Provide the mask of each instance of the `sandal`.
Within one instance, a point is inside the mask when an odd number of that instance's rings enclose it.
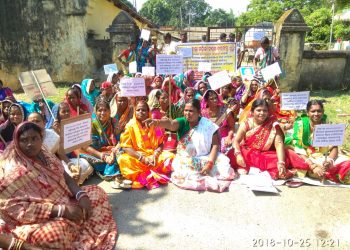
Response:
[[[119,183],[118,181],[114,181],[111,185],[112,188],[117,189],[127,190],[132,188],[132,185],[131,184]]]
[[[289,181],[285,183],[287,187],[288,186],[290,188],[296,188],[301,186],[305,184],[303,182],[293,181]]]

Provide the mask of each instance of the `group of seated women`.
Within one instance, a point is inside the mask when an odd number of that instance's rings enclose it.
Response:
[[[5,223],[1,230],[12,233],[13,237],[0,238],[0,246],[30,248],[31,245],[50,248],[72,249],[77,247],[101,249],[101,241],[106,246],[113,246],[116,234],[116,228],[106,194],[95,186],[79,187],[93,171],[104,180],[112,181],[112,188],[156,188],[169,182],[184,189],[224,192],[235,177],[247,174],[252,166],[269,173],[272,179],[287,179],[296,175],[329,180],[337,183],[350,184],[350,158],[339,153],[338,147],[312,147],[314,126],[327,122],[322,101],[313,100],[308,103],[306,112],[297,118],[296,112],[281,111],[279,104],[279,90],[271,84],[263,85],[257,79],[244,83],[240,77],[232,78],[232,83],[218,90],[211,90],[206,78],[211,74],[206,72],[201,81],[195,82],[193,70],[178,76],[157,76],[146,85],[148,97],[124,97],[119,94],[118,81],[103,81],[99,91],[93,79],[85,79],[81,84],[74,84],[68,89],[64,100],[58,105],[38,97],[31,105],[16,101],[12,95],[4,97],[1,101],[0,148],[2,152],[0,158],[0,214]],[[62,120],[92,112],[92,144],[65,154],[60,142]]]

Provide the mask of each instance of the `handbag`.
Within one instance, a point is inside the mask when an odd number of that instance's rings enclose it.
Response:
[[[177,147],[178,142],[177,138],[177,134],[172,132],[166,132],[164,136],[163,146],[163,150],[168,151],[175,152]]]

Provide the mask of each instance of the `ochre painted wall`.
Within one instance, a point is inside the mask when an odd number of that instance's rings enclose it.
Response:
[[[112,23],[116,16],[120,13],[121,9],[117,7],[111,2],[104,0],[90,0],[87,9],[87,29],[92,31],[96,34],[94,38],[97,39],[109,39],[109,34],[106,30]],[[137,20],[138,19],[133,18],[135,22],[140,29],[149,27],[145,24],[144,24]]]

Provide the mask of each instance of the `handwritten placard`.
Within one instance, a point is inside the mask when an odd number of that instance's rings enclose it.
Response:
[[[265,81],[267,81],[271,79],[274,79],[274,77],[281,74],[282,72],[278,62],[275,63],[266,67],[262,69],[261,68],[261,72]]]
[[[121,92],[120,96],[124,97],[137,96],[146,96],[145,79],[143,78],[122,78],[119,85]]]
[[[133,61],[129,63],[129,73],[137,73],[137,62],[135,61]]]
[[[183,57],[180,55],[169,55],[159,54],[155,56],[157,61],[156,67],[156,71],[158,75],[163,74],[169,75],[170,74],[178,74],[183,73]]]
[[[118,72],[117,65],[115,64],[109,64],[102,66],[104,67],[104,71],[106,75],[113,73],[117,73]]]
[[[91,137],[91,127],[92,121],[90,113],[62,120],[61,123],[61,143],[65,152],[67,153],[71,152],[76,149],[83,147],[89,146],[92,142]]]
[[[343,144],[345,132],[346,124],[322,124],[320,125],[316,125],[314,130],[313,141],[312,145],[315,147],[339,146]]]
[[[282,93],[281,96],[281,110],[305,110],[308,102],[309,101],[310,93],[309,91],[304,91],[300,92],[296,92]]]
[[[40,88],[45,96],[53,96],[57,95],[58,91],[55,86],[50,76],[47,72],[46,69],[42,69],[38,70],[30,71],[20,73],[19,78],[21,85],[27,96],[33,100],[42,97],[41,93]]]
[[[179,47],[178,52],[177,54],[182,55],[184,59],[185,58],[189,58],[192,57],[192,48],[190,47],[182,47],[184,48],[180,48]]]
[[[213,65],[209,62],[199,62],[198,65],[198,71],[203,72],[210,72],[211,70],[211,66]]]
[[[144,40],[148,41],[150,36],[151,31],[146,29],[142,29],[141,32],[140,38],[142,38]]]
[[[243,80],[251,80],[253,79],[255,74],[254,67],[250,67],[251,66],[247,67],[241,67],[240,70],[241,76]]]
[[[208,81],[212,89],[215,90],[220,88],[226,85],[231,83],[231,79],[227,72],[228,71],[221,71],[209,77],[208,76]]]
[[[142,67],[142,75],[145,76],[155,76],[155,67]]]

